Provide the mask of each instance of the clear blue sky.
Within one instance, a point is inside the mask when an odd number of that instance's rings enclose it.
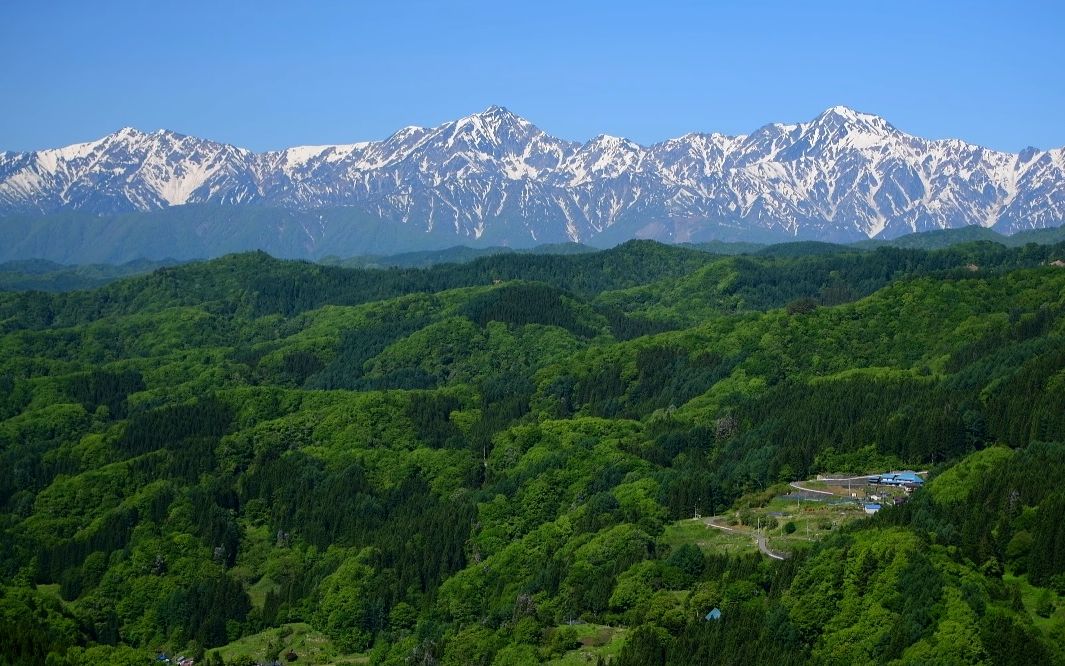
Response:
[[[906,131],[931,137],[955,137],[1001,149],[1065,146],[1065,3],[896,1],[586,2],[580,0],[509,2],[260,2],[143,0],[124,2],[5,2],[0,5],[0,149],[19,150],[56,146],[99,137],[128,124],[148,131],[162,127],[260,150],[296,145],[379,139],[408,124],[433,125],[501,103],[553,134],[577,141],[608,132],[648,143],[692,131],[746,133],[767,122],[806,120],[836,103],[879,114]]]

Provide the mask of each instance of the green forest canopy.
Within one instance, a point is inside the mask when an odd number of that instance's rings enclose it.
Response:
[[[1065,663],[1065,490],[1065,267],[1065,245],[1007,247],[982,241],[939,250],[822,248],[730,256],[633,241],[609,251],[561,255],[503,254],[422,269],[352,269],[245,254],[158,270],[88,291],[0,293],[0,580],[0,663],[147,663],[158,651],[221,660],[214,649],[277,627],[309,626],[343,654],[363,654],[371,663],[530,664],[561,657],[580,645],[585,626],[618,637],[611,663]],[[786,562],[668,545],[662,531],[698,504],[717,512],[780,481],[806,478],[851,453],[932,469],[932,480],[910,502],[844,528]],[[721,621],[702,619],[715,606]]]

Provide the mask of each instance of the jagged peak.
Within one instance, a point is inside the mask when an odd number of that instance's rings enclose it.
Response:
[[[522,119],[505,107],[500,105],[494,105],[494,104],[487,107],[479,113],[474,115],[485,117],[494,117],[512,119],[510,118]]]
[[[536,128],[532,123],[503,106],[491,105],[482,111],[460,118],[452,123],[456,130],[469,126],[479,128],[491,133],[495,133],[505,128],[520,128],[527,131]]]
[[[787,134],[803,126],[802,125],[793,123],[780,123],[770,123],[763,125],[747,136],[752,137],[760,137],[771,136],[773,137]]]
[[[806,126],[823,126],[830,125],[848,127],[860,127],[864,129],[885,132],[894,131],[893,126],[882,117],[874,114],[858,111],[850,107],[842,105],[838,105],[827,108]]]
[[[0,188],[0,211],[74,209],[125,210],[210,201],[302,207],[363,205],[405,221],[421,214],[427,200],[430,215],[446,215],[425,192],[447,197],[455,219],[481,223],[520,210],[531,219],[558,214],[565,217],[570,238],[608,226],[628,207],[694,216],[717,215],[799,226],[825,219],[837,224],[853,223],[860,232],[872,235],[904,225],[949,223],[956,218],[991,223],[1025,192],[1019,176],[1047,166],[1055,183],[1065,169],[1065,150],[991,153],[961,141],[924,140],[897,130],[880,117],[842,105],[830,106],[809,122],[765,125],[751,134],[734,136],[699,132],[649,145],[606,133],[580,143],[551,136],[501,105],[491,105],[475,114],[430,127],[407,126],[383,141],[330,145],[307,145],[260,153],[163,129],[148,133],[129,126],[91,142],[6,158]],[[901,193],[882,204],[869,183],[897,180]],[[968,197],[965,183],[991,181],[995,202],[987,204],[988,195]],[[1060,220],[1061,203],[1055,198],[1039,210],[1044,219]],[[511,184],[496,188],[496,175],[523,183],[522,197],[509,197]],[[948,206],[931,206],[931,182],[936,189],[934,204],[951,198]],[[635,176],[630,189],[615,189],[626,176]],[[300,164],[338,165],[300,170]],[[582,190],[562,194],[560,188],[578,186]],[[592,180],[602,181],[605,190],[596,190]]]
[[[149,135],[147,133],[137,128],[130,126],[125,126],[108,135],[109,138],[118,138],[122,139],[139,138]]]
[[[740,138],[746,135],[730,135],[719,132],[689,132],[678,138],[686,140],[696,139],[729,140]]]
[[[681,144],[710,144],[722,146],[745,140],[749,135],[729,135],[718,132],[690,132],[680,136],[667,139],[656,144],[651,147],[660,146],[673,146]]]
[[[213,143],[206,139],[176,132],[168,129],[162,128],[149,132],[130,126],[126,126],[104,137],[105,140],[128,142],[133,141],[156,140],[166,139],[174,141],[182,141],[191,139],[197,142]]]
[[[869,117],[877,117],[870,114],[863,113],[844,105],[835,105],[822,112],[818,117],[837,116],[851,121],[856,120],[864,116]]]
[[[167,129],[161,128],[156,130],[151,133],[152,136],[173,138],[182,139],[190,137],[188,135],[184,134]]]
[[[162,128],[149,132],[132,127],[125,127],[93,143],[108,146],[112,149],[127,149],[152,152],[162,150],[192,151],[204,149],[212,151],[217,150],[245,156],[253,154],[250,150],[226,143]]]
[[[431,130],[428,128],[416,125],[408,125],[396,131],[384,140],[382,144],[389,144],[400,143],[408,140],[412,137],[423,135]]]
[[[1018,153],[1018,160],[1022,163],[1028,162],[1038,155],[1042,152],[1037,148],[1033,146],[1028,146]]]
[[[642,145],[624,137],[603,133],[595,136],[588,142],[587,146],[599,146],[615,148],[622,147],[633,149],[641,149]]]
[[[811,121],[804,123],[770,123],[749,134],[732,136],[715,132],[691,132],[679,137],[668,139],[653,145],[675,145],[679,142],[706,141],[728,145],[738,141],[765,141],[797,131],[804,133],[812,129],[825,128],[837,135],[842,131],[863,134],[866,142],[874,141],[877,135],[896,134],[900,132],[880,116],[859,111],[845,105],[836,105],[828,108]],[[501,105],[492,104],[481,111],[434,127],[412,125],[399,129],[384,140],[358,143],[359,147],[380,144],[384,145],[405,142],[442,131],[454,134],[472,131],[498,141],[504,133],[519,137],[542,137],[570,145],[576,149],[580,147],[580,143],[560,139],[544,132],[529,121]],[[118,140],[125,142],[165,137],[177,141],[193,140],[228,146],[242,153],[254,154],[252,151],[227,144],[163,129],[148,133],[132,126],[126,126],[101,138],[99,142],[112,143]],[[609,143],[643,149],[648,147],[626,138],[601,133],[582,145],[604,145]],[[95,142],[86,142],[52,150],[75,149]],[[305,152],[308,146],[293,146],[297,151]],[[334,144],[345,147],[358,144]],[[286,151],[282,149],[266,153],[276,153]]]

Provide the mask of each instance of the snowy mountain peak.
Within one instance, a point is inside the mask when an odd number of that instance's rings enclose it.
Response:
[[[511,122],[526,123],[526,120],[515,114],[505,107],[498,105],[491,105],[479,113],[474,115],[487,119],[497,119],[501,122]]]
[[[830,128],[837,131],[856,131],[868,133],[886,135],[896,130],[884,119],[878,115],[860,112],[845,106],[834,106],[821,113],[812,121],[805,126],[811,128]]]
[[[405,127],[382,141],[302,147],[259,153],[166,130],[145,133],[129,126],[97,140],[38,152],[0,152],[0,215],[80,210],[96,213],[146,211],[192,203],[269,206],[302,210],[352,206],[387,224],[406,225],[422,230],[452,230],[458,242],[490,234],[501,243],[586,241],[624,220],[626,233],[699,241],[723,227],[835,241],[977,224],[1005,231],[1061,225],[1065,219],[1065,151],[1027,148],[1018,155],[990,150],[957,140],[932,141],[903,133],[879,116],[834,105],[808,122],[768,124],[747,135],[692,133],[648,146],[605,133],[580,144],[553,137],[503,106],[494,106],[436,127]]]
[[[818,116],[821,117],[828,117],[835,116],[850,122],[855,122],[861,119],[873,119],[879,117],[872,114],[863,113],[843,105],[837,105],[828,108]]]
[[[542,134],[533,124],[503,107],[493,105],[481,112],[464,117],[454,123],[455,130],[473,133],[478,133],[496,142],[504,141],[509,139],[521,141],[533,135]]]
[[[591,139],[586,146],[598,146],[610,149],[616,149],[637,150],[641,147],[636,143],[626,138],[607,134],[599,134]]]

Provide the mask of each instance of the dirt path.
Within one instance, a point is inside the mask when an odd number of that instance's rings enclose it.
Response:
[[[736,530],[730,527],[718,524],[714,522],[713,518],[708,518],[704,521],[708,526],[727,531],[731,532],[735,532]]]
[[[755,533],[755,542],[760,552],[769,557],[776,560],[785,560],[786,556],[770,549],[767,544],[766,538],[763,534]],[[733,528],[715,523],[712,518],[706,518],[705,522],[707,526],[726,531],[737,533],[743,533]]]

